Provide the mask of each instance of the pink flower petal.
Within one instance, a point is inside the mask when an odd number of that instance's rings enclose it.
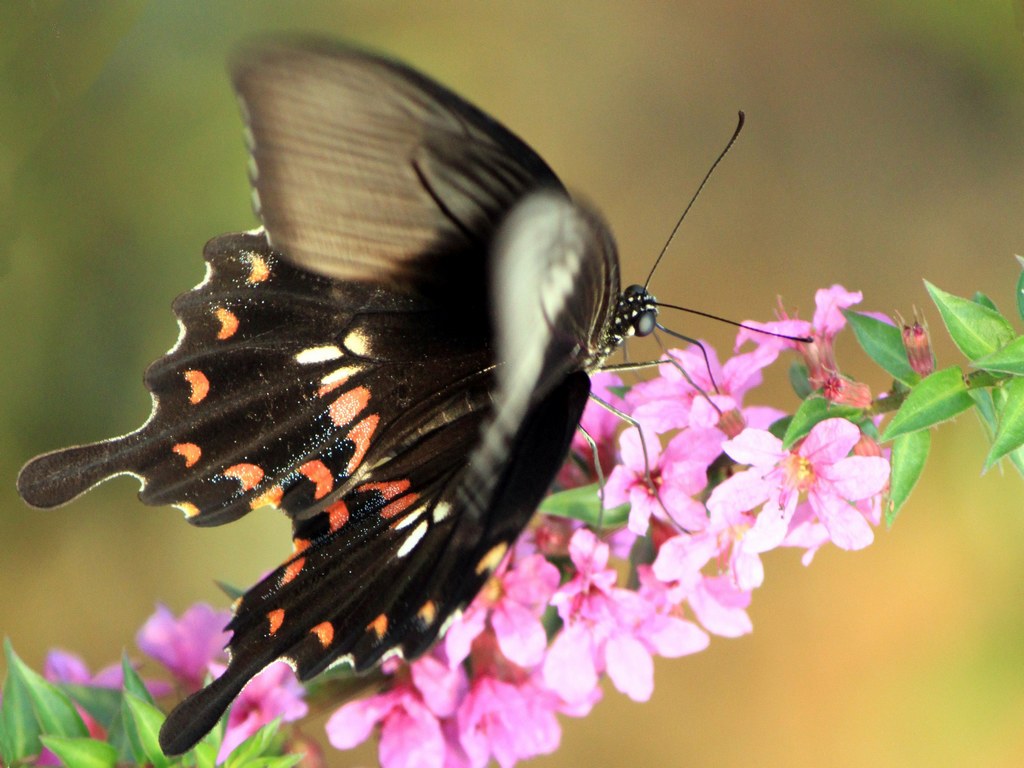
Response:
[[[594,651],[588,634],[584,628],[577,626],[571,626],[563,629],[556,637],[549,649],[543,665],[543,678],[546,685],[569,703],[582,701],[591,696],[593,690],[598,684],[598,677],[593,656]]]
[[[608,674],[617,689],[635,701],[648,701],[653,691],[653,661],[649,652],[638,640],[625,633],[617,633],[608,640],[605,649],[605,661]]]
[[[440,725],[434,716],[422,705],[410,698],[406,700],[404,708],[397,711],[383,722],[380,735],[379,756],[382,768],[435,768],[443,764],[446,751],[445,743]]]

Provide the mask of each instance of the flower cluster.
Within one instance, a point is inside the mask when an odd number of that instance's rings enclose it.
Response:
[[[593,391],[632,419],[633,426],[591,402],[581,422],[595,444],[577,438],[557,484],[562,488],[599,483],[554,494],[482,590],[428,655],[409,663],[394,658],[385,663],[384,689],[340,706],[326,722],[328,741],[345,750],[376,736],[384,768],[440,766],[478,768],[494,760],[503,767],[556,749],[561,738],[558,715],[585,716],[602,697],[601,678],[636,702],[652,696],[654,656],[677,657],[702,651],[714,636],[737,637],[753,630],[747,609],[765,579],[764,554],[778,547],[802,548],[806,565],[827,542],[851,551],[871,544],[891,479],[888,453],[882,450],[869,389],[838,369],[834,343],[860,296],[837,286],[819,292],[812,321],[789,318],[740,330],[732,356],[723,362],[709,344],[666,352],[654,377],[628,387],[612,373],[593,376]],[[177,618],[161,606],[138,633],[138,647],[170,672],[177,695],[190,694],[223,670],[227,615],[198,604]],[[328,685],[305,691],[288,667],[279,662],[260,673],[234,702],[216,742],[216,763],[254,743],[269,723],[295,721],[306,715],[308,698],[327,695]],[[799,355],[797,393],[805,400],[794,415],[747,401],[762,381],[762,372],[788,350]],[[91,676],[76,658],[55,652],[47,663],[46,678],[52,682],[119,687],[131,669],[123,666]],[[78,707],[91,737],[102,739],[104,728]],[[918,348],[916,360],[931,356],[919,333],[903,332]],[[873,318],[885,333],[901,334],[886,318]],[[146,695],[165,696],[168,688],[152,682]],[[57,764],[52,754],[43,750],[34,764]],[[284,747],[305,743],[296,735]]]
[[[846,321],[840,311],[860,299],[838,286],[818,294],[818,310],[812,322],[787,319],[763,326],[768,331],[812,338],[806,343],[742,330],[735,355],[722,364],[711,347],[668,351],[656,377],[625,390],[614,374],[596,374],[593,387],[639,425],[621,430],[621,420],[595,404],[588,406],[582,424],[597,444],[597,459],[616,459],[603,488],[592,487],[596,515],[585,523],[542,515],[430,656],[397,668],[387,691],[342,706],[326,724],[331,744],[347,749],[378,733],[382,766],[483,766],[493,759],[504,767],[554,749],[560,740],[556,714],[585,715],[601,697],[601,676],[633,700],[646,701],[653,692],[653,656],[676,657],[704,650],[713,636],[736,637],[753,629],[747,611],[753,592],[764,581],[763,553],[780,546],[801,547],[806,561],[829,540],[845,550],[869,545],[889,475],[889,462],[880,455],[861,455],[856,448],[865,438],[859,425],[843,418],[822,418],[800,439],[788,445],[771,431],[785,415],[776,409],[744,403],[746,395],[762,382],[762,371],[789,346],[815,362],[822,390],[828,376],[838,376],[832,342]],[[595,452],[583,440],[573,444],[578,456],[559,477],[562,482],[579,482]],[[627,588],[610,559],[632,554],[634,588]],[[626,504],[629,512],[620,521],[615,512]]]

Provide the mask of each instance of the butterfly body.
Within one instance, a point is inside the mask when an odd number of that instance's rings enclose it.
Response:
[[[285,659],[304,680],[341,661],[362,672],[395,653],[411,659],[425,652],[494,571],[528,521],[561,466],[589,394],[589,374],[628,336],[653,329],[654,302],[643,289],[620,293],[617,255],[609,230],[596,213],[573,200],[543,161],[509,131],[444,88],[401,64],[350,49],[305,44],[255,49],[235,62],[234,76],[249,131],[255,197],[264,229],[214,238],[206,245],[207,278],[173,303],[183,331],[176,346],[144,374],[155,408],[143,427],[127,436],[45,454],[26,465],[18,479],[19,493],[34,506],[59,506],[111,476],[127,473],[140,478],[144,503],[177,505],[197,525],[221,525],[265,504],[282,509],[293,520],[293,554],[242,597],[235,607],[227,672],[174,709],[160,733],[167,754],[183,753],[208,731],[249,679],[276,659]]]

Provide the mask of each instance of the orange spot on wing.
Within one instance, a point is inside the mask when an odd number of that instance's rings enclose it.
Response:
[[[310,540],[301,538],[295,538],[293,541],[293,554],[299,554],[305,551],[309,548],[311,543]]]
[[[210,383],[206,375],[202,371],[189,369],[183,372],[183,376],[190,386],[191,391],[189,398],[190,403],[194,405],[202,401],[208,394],[210,387]]]
[[[324,497],[333,489],[334,481],[332,474],[326,465],[321,460],[313,460],[304,464],[299,468],[299,472],[316,485],[313,499],[318,500]]]
[[[214,315],[220,323],[221,327],[216,336],[217,340],[225,340],[233,336],[238,329],[239,325],[238,317],[228,309],[218,307],[213,310]]]
[[[323,622],[310,629],[311,633],[316,635],[323,648],[327,648],[332,643],[334,635],[334,630],[333,625],[329,622]]]
[[[436,604],[431,600],[427,600],[420,609],[417,614],[418,617],[424,624],[429,625],[433,623],[436,617]]]
[[[231,477],[239,480],[241,484],[242,490],[247,491],[255,487],[263,479],[264,473],[260,467],[254,464],[246,463],[241,463],[231,466],[224,470],[222,474],[227,477]]]
[[[283,574],[280,580],[280,586],[287,584],[293,580],[298,576],[305,564],[305,557],[298,557],[287,565]]]
[[[275,485],[259,496],[253,499],[250,503],[250,509],[254,510],[264,506],[270,506],[274,508],[278,508],[283,496],[283,487]]]
[[[346,504],[343,500],[340,500],[329,506],[325,510],[329,516],[330,529],[332,533],[338,530],[348,522],[349,518],[349,511]]]
[[[388,617],[382,613],[367,625],[367,630],[372,632],[376,635],[378,639],[382,639],[386,633],[388,628]]]
[[[201,450],[199,446],[193,443],[180,443],[173,446],[172,451],[184,458],[186,467],[191,467],[197,463],[201,456]]]
[[[380,512],[381,517],[388,519],[397,515],[407,509],[418,500],[419,494],[412,493],[402,497],[386,505]]]
[[[370,440],[378,425],[379,417],[376,413],[367,417],[355,425],[346,436],[355,443],[356,450],[349,462],[346,471],[348,475],[352,474],[361,462],[369,447]]]
[[[406,479],[396,481],[391,481],[366,483],[354,489],[358,492],[362,492],[379,491],[386,500],[390,500],[406,490],[410,487],[410,481]]]
[[[355,418],[368,404],[370,397],[370,391],[366,388],[361,386],[350,389],[338,397],[328,408],[330,418],[335,425],[344,426],[351,423]]]
[[[250,273],[246,280],[251,284],[254,284],[266,281],[270,275],[270,267],[265,259],[259,255],[254,253],[246,254],[250,263]]]
[[[269,625],[269,634],[274,635],[283,623],[285,616],[285,609],[276,609],[267,613],[266,615]]]

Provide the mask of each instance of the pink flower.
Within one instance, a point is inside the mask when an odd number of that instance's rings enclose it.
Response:
[[[860,430],[844,419],[828,419],[817,424],[795,450],[785,451],[779,439],[762,430],[747,429],[736,438],[725,443],[725,451],[738,462],[750,465],[751,469],[738,473],[716,488],[708,502],[709,509],[726,508],[736,511],[746,511],[761,507],[755,523],[746,536],[746,545],[753,551],[766,551],[780,545],[787,535],[800,497],[806,498],[814,515],[824,526],[833,542],[842,549],[859,549],[871,543],[873,535],[868,519],[856,506],[850,504],[876,495],[885,487],[889,472],[888,462],[881,457],[848,455],[860,438]]]
[[[445,647],[449,662],[453,666],[459,664],[469,656],[472,642],[485,628],[488,621],[493,629],[501,652],[509,660],[522,667],[531,667],[540,663],[547,647],[547,637],[540,618],[559,582],[559,570],[538,553],[521,559],[497,573],[488,583],[459,620],[450,627],[445,637]]]
[[[48,653],[44,665],[44,677],[52,682],[118,689],[123,686],[123,671],[120,664],[112,664],[105,667],[94,675],[90,673],[83,659],[78,655],[55,648]],[[158,697],[170,693],[171,687],[165,682],[144,680],[144,684],[151,696]]]
[[[265,668],[246,685],[229,709],[226,732],[218,753],[217,762],[222,763],[236,747],[263,727],[278,718],[287,723],[297,720],[307,715],[308,707],[304,700],[305,690],[296,678],[292,669],[285,662],[277,661]],[[223,673],[224,667],[214,663],[211,668],[218,675]]]
[[[231,617],[226,611],[218,611],[203,602],[189,607],[177,620],[169,609],[162,605],[158,605],[156,611],[146,622],[137,634],[136,643],[145,653],[160,662],[183,683],[189,691],[198,690],[202,685],[212,662],[223,658],[223,650],[230,636],[224,629]]]
[[[706,358],[699,347],[692,346],[683,350],[669,350],[663,359],[672,359],[678,364],[666,363],[659,365],[659,377],[636,384],[626,397],[633,408],[632,415],[646,428],[659,434],[687,427],[726,429],[722,421],[727,414],[741,409],[744,395],[762,382],[761,371],[777,358],[781,345],[762,344],[750,352],[738,354],[720,365],[714,348],[705,344]],[[782,414],[774,409],[753,409],[760,425],[766,426]],[[770,411],[766,422],[762,410]],[[737,342],[737,349],[743,340],[741,335]]]
[[[636,592],[615,587],[616,572],[607,567],[609,548],[587,529],[580,529],[574,536],[570,545],[570,554],[577,571],[576,576],[560,588],[551,601],[557,608],[565,626],[551,644],[542,671],[545,685],[570,704],[589,704],[599,695],[598,680],[601,673],[606,671],[615,687],[638,702],[648,700],[653,690],[653,653],[663,650],[685,652],[688,639],[674,636],[684,628],[661,620],[655,607]]]
[[[553,752],[560,743],[561,731],[555,714],[559,701],[553,694],[529,680],[517,685],[488,676],[475,679],[470,691],[460,706],[457,717],[458,741],[471,767],[483,768],[489,763],[492,756],[502,768],[509,768],[519,760]]]
[[[725,436],[716,429],[687,429],[674,437],[663,452],[657,438],[648,437],[646,462],[639,430],[631,427],[622,434],[620,441],[622,463],[616,467],[609,476],[605,488],[605,507],[613,508],[627,502],[631,504],[628,526],[630,531],[638,535],[646,534],[651,516],[670,519],[683,530],[701,530],[706,524],[706,512],[703,505],[692,497],[707,486],[707,468],[719,456]],[[648,485],[647,468],[653,488]]]
[[[730,547],[724,542],[721,530],[717,528],[694,535],[683,534],[667,540],[662,546],[651,568],[653,575],[668,586],[667,598],[671,603],[680,604],[685,600],[698,620],[709,632],[726,637],[736,637],[752,631],[752,624],[746,611],[750,603],[750,589],[738,587],[736,574],[707,575],[702,571],[708,563],[715,562],[720,553]]]
[[[44,664],[43,676],[50,682],[67,683],[117,689],[123,685],[123,673],[119,664],[113,664],[106,667],[94,675],[90,673],[87,666],[82,658],[76,654],[58,649],[52,649],[47,655]]]
[[[444,719],[454,716],[467,690],[466,674],[461,666],[451,668],[435,656],[426,656],[413,663],[405,676],[397,677],[395,685],[383,693],[347,703],[341,707],[331,716],[326,725],[328,740],[336,749],[349,749],[365,741],[376,727],[380,726],[379,756],[382,768],[429,768],[445,765],[450,751],[442,726]]]

